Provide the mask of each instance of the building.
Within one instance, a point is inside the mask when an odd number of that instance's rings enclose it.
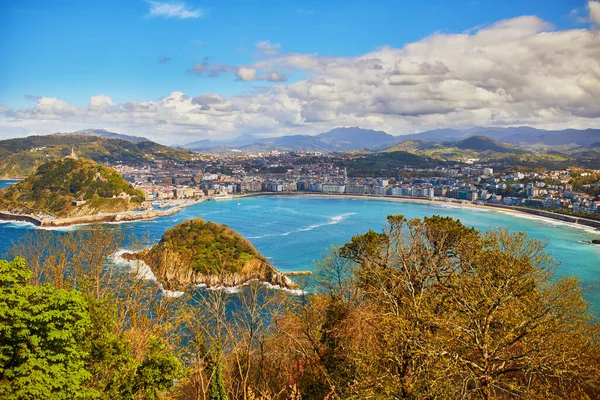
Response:
[[[352,184],[347,184],[349,185],[345,185],[345,193],[355,195],[362,195],[366,194],[368,188],[364,185]]]
[[[341,194],[345,193],[345,185],[329,183],[325,183],[327,184],[322,184],[322,191],[323,193],[336,194]]]

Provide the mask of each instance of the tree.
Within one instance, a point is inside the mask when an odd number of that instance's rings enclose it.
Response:
[[[91,376],[85,368],[86,354],[81,347],[90,324],[90,319],[83,298],[79,292],[52,288],[50,285],[32,286],[27,283],[31,273],[22,259],[16,258],[11,263],[0,259],[0,397],[8,399],[38,399],[45,398],[68,399],[85,398],[94,392],[84,389],[84,382]]]
[[[279,320],[277,334],[288,351],[272,349],[281,352],[299,368],[291,371],[302,395],[308,398],[539,398],[584,398],[598,396],[600,377],[600,326],[589,312],[576,279],[555,276],[556,263],[543,252],[544,244],[523,234],[496,229],[481,233],[450,218],[434,217],[407,221],[403,216],[390,216],[385,230],[379,233],[372,231],[356,237],[336,252],[322,266],[329,280],[322,293],[309,297],[307,305]]]
[[[209,400],[228,400],[227,390],[225,382],[223,378],[223,370],[222,355],[219,350],[215,356],[213,372],[210,385],[210,389]]]

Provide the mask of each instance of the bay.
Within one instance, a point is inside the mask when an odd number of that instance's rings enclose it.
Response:
[[[600,232],[587,228],[583,229],[558,222],[526,215],[511,214],[499,211],[432,203],[397,202],[378,200],[339,198],[262,196],[243,198],[238,206],[237,201],[212,201],[200,203],[186,208],[177,214],[151,220],[113,224],[126,234],[139,238],[147,236],[151,244],[157,242],[166,230],[185,220],[198,217],[230,226],[252,242],[261,253],[267,257],[275,267],[283,271],[313,270],[315,261],[321,258],[332,245],[341,245],[354,236],[372,229],[379,231],[384,228],[387,215],[401,214],[411,218],[435,215],[448,216],[459,219],[465,224],[484,231],[490,228],[505,227],[514,232],[523,230],[530,236],[547,242],[546,251],[560,262],[557,275],[578,275],[585,290],[585,296],[595,314],[600,316],[600,246],[581,243],[600,236]],[[0,222],[0,254],[4,254],[25,232],[36,228],[29,224],[17,222]],[[80,228],[70,227],[53,230],[58,234],[62,231]],[[0,181],[0,188],[15,182],[13,181]]]

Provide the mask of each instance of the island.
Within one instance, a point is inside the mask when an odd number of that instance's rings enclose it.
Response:
[[[298,289],[298,285],[282,273],[276,270],[254,247],[251,243],[226,225],[205,221],[198,218],[185,221],[166,231],[161,240],[150,249],[134,253],[127,253],[121,256],[130,261],[143,261],[150,267],[159,282],[168,290],[180,290],[193,285],[205,285],[209,287],[235,287],[256,280],[286,289]]]
[[[99,164],[91,160],[78,158],[74,153],[62,159],[49,162],[38,167],[35,173],[24,180],[0,191],[0,219],[30,222],[39,226],[60,226],[99,222],[113,222],[152,218],[176,212],[181,208],[176,207],[166,210],[153,210],[150,204],[145,201],[145,194],[128,183],[116,170]]]

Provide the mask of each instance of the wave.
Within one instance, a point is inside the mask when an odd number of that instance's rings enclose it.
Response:
[[[160,291],[163,296],[175,298],[183,296],[186,293],[182,291],[173,291],[165,289],[163,285],[157,281],[157,278],[149,266],[144,262],[138,260],[134,261],[123,258],[123,254],[131,252],[131,250],[124,249],[120,249],[111,256],[111,258],[114,264],[127,267],[134,273],[137,279],[150,280],[158,283]]]
[[[244,286],[248,286],[253,282],[257,282],[257,279],[253,279],[240,285],[234,286],[233,287],[227,286],[220,286],[208,287],[205,283],[195,285],[196,288],[214,291],[218,291],[221,290],[231,294],[235,294],[240,292]],[[274,290],[279,290],[287,292],[294,295],[299,296],[307,294],[308,292],[304,290],[300,289],[295,289],[283,288],[279,285],[274,285],[267,282],[261,282],[267,289]]]
[[[349,212],[351,213],[346,213],[331,217],[329,217],[329,221],[323,223],[313,224],[307,227],[285,232],[283,233],[278,233],[266,234],[258,236],[248,236],[247,239],[258,239],[267,237],[282,236],[287,236],[294,233],[310,231],[324,226],[333,225],[337,224],[342,221],[347,217],[356,214],[355,212]]]
[[[0,224],[12,228],[23,228],[23,227],[27,228],[32,227],[32,228],[36,228],[37,226],[30,222],[22,221],[4,220],[0,220]]]

